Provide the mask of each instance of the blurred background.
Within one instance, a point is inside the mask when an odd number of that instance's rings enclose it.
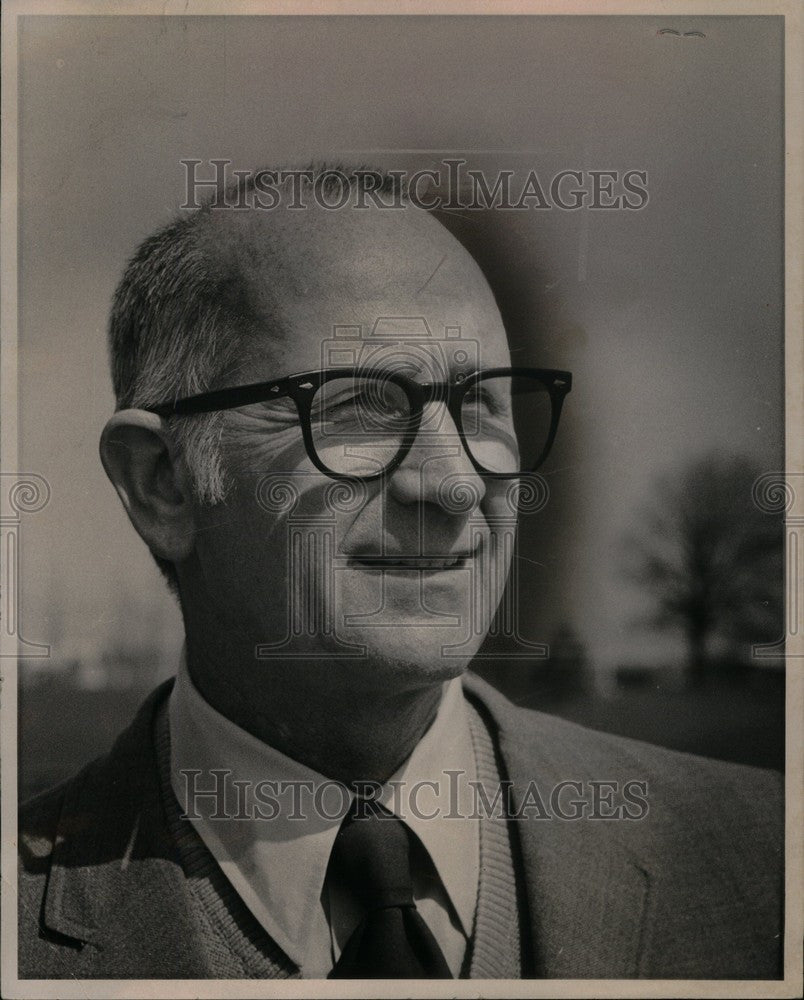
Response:
[[[49,655],[20,660],[20,795],[26,798],[108,747],[150,687],[175,671],[183,637],[178,611],[104,475],[96,454],[99,433],[113,407],[104,337],[110,297],[136,243],[173,215],[184,199],[184,158],[231,160],[237,170],[338,158],[411,171],[457,156],[488,176],[513,170],[515,192],[534,169],[546,187],[559,170],[647,171],[648,204],[636,210],[442,211],[438,216],[475,255],[488,276],[510,333],[514,363],[571,369],[574,377],[555,448],[542,472],[551,494],[545,508],[522,516],[514,591],[519,635],[490,638],[474,666],[514,700],[601,728],[698,753],[775,768],[783,768],[783,521],[761,486],[783,467],[783,36],[777,17],[34,17],[20,19],[20,270],[19,371],[20,469],[45,477],[52,493],[46,507],[22,521],[20,537],[20,630],[26,641],[49,644]]]

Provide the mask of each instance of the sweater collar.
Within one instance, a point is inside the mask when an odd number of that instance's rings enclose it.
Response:
[[[223,716],[204,699],[192,682],[183,659],[170,700],[171,784],[181,807],[248,908],[285,953],[299,966],[305,965],[313,935],[325,921],[323,889],[333,843],[354,796],[347,788],[272,748]],[[383,786],[378,800],[408,825],[426,849],[468,939],[472,933],[479,873],[479,824],[471,809],[471,784],[477,776],[461,680],[446,681],[436,717],[412,753]],[[217,795],[198,794],[215,788]]]

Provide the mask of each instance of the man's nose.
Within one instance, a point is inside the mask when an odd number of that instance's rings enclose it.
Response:
[[[448,514],[466,514],[479,505],[486,492],[485,483],[476,471],[460,439],[456,425],[443,402],[429,403],[423,412],[421,429],[410,451],[401,464],[391,475],[388,488],[389,494],[400,504],[432,503]]]

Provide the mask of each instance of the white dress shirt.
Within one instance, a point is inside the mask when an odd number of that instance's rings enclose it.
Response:
[[[254,917],[308,978],[326,978],[361,916],[324,883],[332,847],[343,817],[354,796],[346,788],[270,747],[217,712],[194,687],[183,658],[170,699],[171,782],[179,804]],[[460,973],[474,921],[479,873],[479,821],[474,815],[475,762],[461,680],[446,681],[436,718],[408,759],[382,788],[378,801],[405,822],[423,846],[429,861],[413,870],[414,897],[420,913],[437,940],[455,977]],[[217,784],[219,793],[226,789],[225,810],[221,798],[202,794]]]

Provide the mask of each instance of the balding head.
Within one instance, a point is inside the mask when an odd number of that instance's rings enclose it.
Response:
[[[330,211],[315,203],[300,211],[282,203],[271,210],[207,212],[198,221],[195,243],[198,253],[208,261],[218,289],[218,298],[237,321],[245,345],[267,351],[273,343],[277,359],[284,358],[298,337],[315,325],[311,333],[321,339],[331,336],[334,325],[371,322],[375,316],[409,316],[423,314],[439,301],[451,308],[451,326],[465,326],[467,318],[462,302],[469,299],[475,317],[480,307],[487,323],[500,322],[492,294],[476,262],[455,238],[429,213],[404,202],[394,210],[373,205]]]
[[[496,312],[493,298],[478,267],[466,250],[428,213],[411,205],[399,193],[388,209],[371,202],[330,211],[315,202],[300,211],[287,197],[271,210],[214,209],[212,199],[199,210],[177,219],[141,243],[116,290],[109,330],[113,383],[119,407],[146,404],[207,389],[226,375],[227,364],[236,361],[239,337],[270,332],[280,341],[292,330],[291,318],[314,298],[344,305],[344,316],[353,302],[381,301],[398,312],[418,299],[425,305],[440,295],[454,295],[455,288],[471,289],[493,316]],[[397,178],[376,174],[376,190],[399,191]],[[336,174],[357,185],[366,171],[345,172],[339,168]],[[313,177],[327,174],[332,168],[321,167]]]
[[[126,270],[115,295],[109,330],[113,382],[119,408],[143,408],[210,389],[315,368],[328,362],[327,346],[336,328],[353,327],[362,341],[382,316],[391,325],[385,329],[402,340],[420,334],[417,318],[431,316],[430,335],[443,341],[447,327],[472,344],[483,343],[485,365],[507,364],[507,346],[493,295],[475,261],[433,216],[398,197],[388,209],[371,202],[330,211],[315,201],[298,210],[287,197],[270,209],[215,209],[210,205],[178,219],[142,243]],[[227,489],[218,447],[226,415],[215,413],[191,418],[171,418],[170,428],[179,451],[184,454],[198,500],[213,504],[222,501]],[[377,189],[396,187],[396,178],[380,177]],[[172,569],[160,560],[160,567],[172,584]]]

